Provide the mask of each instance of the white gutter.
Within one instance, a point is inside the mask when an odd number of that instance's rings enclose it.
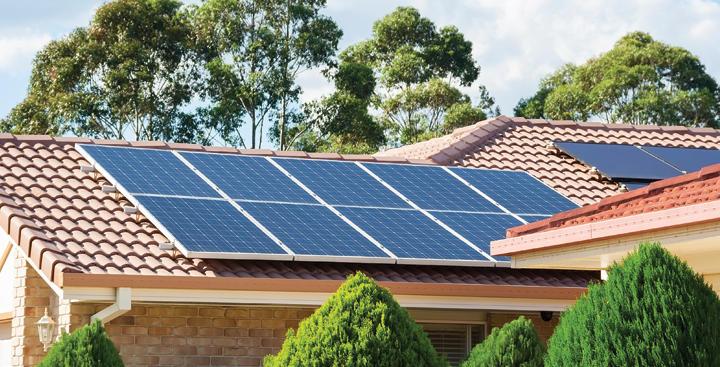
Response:
[[[131,310],[132,296],[131,288],[116,288],[115,302],[111,305],[91,316],[91,320],[100,320],[104,324],[114,319]]]

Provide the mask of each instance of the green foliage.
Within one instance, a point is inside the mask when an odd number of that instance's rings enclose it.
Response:
[[[330,152],[368,154],[376,152],[385,141],[384,129],[374,117],[369,114],[368,110],[376,83],[372,70],[365,65],[345,62],[340,64],[334,78],[336,91],[329,96],[305,105],[301,122],[291,127],[288,131],[288,145],[294,149],[308,151],[323,151]]]
[[[656,41],[647,33],[635,32],[622,37],[611,50],[579,66],[567,65],[541,82],[538,90],[534,96],[521,100],[515,108],[515,115],[531,118],[572,119],[586,119],[596,116],[608,122],[623,122],[637,124],[678,125],[719,127],[720,123],[720,89],[717,83],[707,72],[697,57],[686,50]]]
[[[545,364],[552,366],[720,366],[720,300],[710,287],[686,264],[656,244],[648,245],[640,245],[639,250],[625,258],[622,263],[613,265],[609,271],[609,279],[603,283],[590,286],[588,292],[569,310],[562,315],[560,322],[549,342],[548,352]]]
[[[414,322],[406,310],[399,306],[390,293],[376,284],[368,277],[359,273],[352,276],[312,315],[300,323],[297,333],[290,329],[280,352],[276,355],[265,357],[264,367],[323,367],[327,366],[368,367],[410,366],[416,367],[437,366],[447,366],[446,362],[437,354],[419,325]]]
[[[27,98],[13,109],[3,125],[4,130],[20,133],[48,133],[52,134],[71,133],[76,135],[115,138],[159,139],[181,141],[193,141],[203,139],[191,131],[189,136],[178,134],[178,122],[186,118],[182,110],[193,95],[193,83],[198,78],[190,61],[192,57],[189,42],[190,27],[186,15],[180,11],[181,2],[173,0],[117,0],[102,5],[97,11],[88,27],[77,29],[64,38],[52,42],[36,55]]]
[[[470,86],[477,78],[480,70],[472,57],[472,45],[455,26],[449,26],[438,29],[434,23],[421,15],[414,7],[399,7],[373,24],[373,37],[351,46],[340,55],[343,61],[367,65],[372,68],[379,82],[373,105],[381,114],[382,124],[389,129],[389,137],[393,142],[411,143],[445,133],[444,117],[453,104],[470,104],[470,98],[459,90],[459,86]],[[458,120],[459,115],[457,110],[451,124],[464,123],[468,120]],[[469,118],[468,109],[464,108],[463,118]]]
[[[291,106],[296,103],[301,90],[295,81],[298,74],[309,68],[331,64],[342,32],[331,19],[319,13],[325,5],[325,0],[239,0],[208,0],[194,11],[193,21],[199,50],[205,62],[207,76],[204,91],[211,104],[203,111],[210,126],[216,126],[222,139],[231,144],[256,148],[261,146],[263,135],[268,128],[273,128],[273,136],[281,149],[286,149],[288,140],[286,129],[298,120],[296,111],[292,111]],[[250,125],[251,141],[246,144],[240,134],[240,128],[246,124]]]
[[[455,129],[473,124],[479,121],[485,120],[487,116],[483,110],[477,107],[472,106],[468,101],[467,103],[457,103],[450,106],[445,113],[445,117],[443,122],[442,131],[444,134],[450,133]]]
[[[122,367],[123,363],[114,345],[107,335],[100,321],[96,321],[77,330],[70,334],[64,334],[59,341],[54,344],[38,367],[65,367],[69,366],[80,367]]]
[[[506,324],[501,328],[494,328],[490,335],[480,344],[474,347],[466,361],[462,363],[460,367],[542,367],[545,352],[543,343],[541,342],[531,321],[521,316],[519,318]]]

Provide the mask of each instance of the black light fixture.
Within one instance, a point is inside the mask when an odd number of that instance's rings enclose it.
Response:
[[[540,316],[542,320],[547,322],[553,319],[553,312],[551,311],[541,311],[540,314]]]

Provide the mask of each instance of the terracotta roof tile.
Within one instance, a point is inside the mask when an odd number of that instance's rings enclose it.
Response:
[[[0,135],[0,225],[49,278],[57,282],[63,273],[175,275],[202,277],[316,279],[340,280],[359,269],[378,279],[405,282],[419,282],[568,287],[585,287],[587,282],[598,277],[595,272],[585,272],[427,266],[385,265],[194,259],[188,259],[173,251],[160,250],[157,244],[168,241],[158,229],[140,215],[127,215],[122,208],[129,203],[121,195],[102,192],[102,186],[108,182],[96,173],[83,173],[79,167],[89,164],[75,148],[75,143],[80,143],[184,149],[240,154],[276,155],[272,151],[225,148],[151,142],[135,142],[30,136],[15,137],[8,134]],[[312,154],[318,158],[376,161],[433,163],[424,158],[375,157],[363,155]],[[306,157],[304,152],[284,152],[277,155]],[[475,138],[463,141],[464,149],[480,141]],[[499,126],[491,125],[490,130],[502,130],[505,123],[499,122]]]
[[[529,224],[508,229],[507,233],[508,237],[515,237],[533,233],[547,231],[559,228],[658,211],[712,201],[720,200],[720,163],[703,168],[699,171],[654,182],[643,188],[603,198],[595,204],[557,214],[547,219]]]
[[[589,168],[571,157],[547,148],[553,141],[563,141],[707,148],[720,148],[720,130],[646,125],[608,124],[593,122],[551,121],[539,119],[509,118],[503,116],[495,119],[486,120],[467,127],[458,129],[450,134],[423,142],[377,153],[376,158],[398,157],[410,159],[430,159],[440,164],[455,164],[470,167],[496,169],[523,170],[535,176],[580,205],[591,204],[603,198],[623,192],[617,183],[592,175]],[[468,148],[467,136],[483,136],[472,147]]]

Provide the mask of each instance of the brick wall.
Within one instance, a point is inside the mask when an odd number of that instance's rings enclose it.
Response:
[[[177,306],[142,304],[133,304],[132,310],[107,324],[106,329],[119,350],[126,366],[229,366],[252,367],[261,366],[263,357],[278,351],[288,328],[297,328],[299,321],[311,314],[313,309],[219,306]],[[71,309],[71,330],[88,323],[91,315],[108,305],[102,304],[72,304]]]
[[[15,259],[14,300],[14,316],[12,322],[12,366],[36,366],[45,355],[42,345],[39,340],[36,323],[43,315],[46,307],[50,316],[57,320],[56,308],[51,306],[57,303],[57,297],[51,289],[32,267],[20,255]]]
[[[535,313],[492,313],[488,314],[488,334],[496,327],[501,327],[506,323],[516,319],[521,315],[522,315],[531,320],[541,339],[546,342],[552,334],[559,320],[559,314],[555,312],[551,321],[543,321],[540,317],[538,312]]]

